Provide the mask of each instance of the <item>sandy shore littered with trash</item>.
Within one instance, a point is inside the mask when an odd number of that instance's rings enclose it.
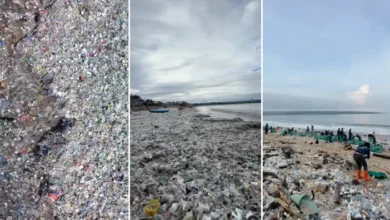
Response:
[[[293,219],[292,216],[302,214],[301,217],[309,217],[304,212],[300,212],[287,195],[307,195],[319,208],[317,219],[365,219],[358,217],[370,216],[371,219],[390,219],[390,183],[389,179],[383,180],[373,179],[367,182],[363,180],[356,181],[356,173],[353,158],[353,150],[345,150],[343,143],[326,143],[320,140],[316,145],[313,137],[283,136],[279,133],[264,135],[264,219]],[[369,170],[380,172],[390,175],[390,160],[376,157],[371,157],[368,161]],[[281,200],[290,207],[286,209],[280,206],[277,199]],[[386,137],[378,139],[380,143],[385,141]],[[390,155],[387,149],[381,153]]]
[[[189,108],[182,110],[172,109],[167,113],[159,114],[146,111],[132,112],[131,119],[131,188],[130,193],[131,219],[142,219],[146,217],[144,210],[145,204],[154,199],[160,201],[160,207],[157,214],[157,219],[230,219],[235,216],[240,216],[244,217],[249,214],[260,216],[261,190],[261,162],[261,126],[259,122],[248,122],[237,119],[218,119],[206,117],[200,114],[194,109]]]

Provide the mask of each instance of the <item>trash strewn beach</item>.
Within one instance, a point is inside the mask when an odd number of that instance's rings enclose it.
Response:
[[[3,1],[0,5],[0,186],[0,219],[79,219],[98,218],[128,219],[128,111],[128,1],[67,1],[63,0],[41,1]]]
[[[313,219],[390,219],[390,202],[389,198],[390,188],[390,183],[389,179],[381,180],[375,178],[370,181],[356,180],[355,164],[352,157],[354,148],[345,148],[343,143],[325,143],[321,139],[317,145],[314,138],[295,135],[281,136],[282,131],[271,134],[264,135],[264,219],[294,219],[298,218]],[[390,160],[375,157],[371,157],[368,161],[368,169],[389,175]],[[297,196],[305,196],[305,200],[296,200]],[[302,206],[302,201],[308,204]]]
[[[261,143],[261,130],[260,122],[246,122],[239,118],[233,119],[219,119],[207,117],[198,113],[195,109],[187,108],[182,110],[172,109],[166,113],[151,113],[147,111],[132,112],[131,121],[131,184],[130,201],[132,219],[140,219],[147,217],[145,206],[152,200],[158,200],[160,205],[156,214],[157,219],[233,219],[243,219],[247,216],[252,215],[260,216],[261,188]]]

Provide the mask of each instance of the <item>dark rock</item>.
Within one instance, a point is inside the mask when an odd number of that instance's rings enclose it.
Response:
[[[317,170],[318,169],[320,169],[324,167],[320,164],[315,164],[314,163],[313,168]]]
[[[356,179],[352,180],[352,185],[359,185],[361,183],[357,180]]]
[[[329,160],[326,158],[323,159],[323,164],[326,165],[324,164],[329,164]]]
[[[346,159],[345,163],[348,167],[352,168],[354,165],[351,161],[347,160]]]
[[[296,186],[297,190],[301,190],[301,186],[299,181],[300,180],[296,179],[294,181],[293,179],[293,184]]]
[[[249,207],[249,211],[250,210],[253,212],[258,212],[259,210],[259,209],[258,205],[252,205]]]
[[[294,152],[292,148],[293,147],[283,147],[282,150],[282,152],[285,157],[285,158],[289,159],[293,157],[292,156]]]
[[[46,85],[51,84],[53,82],[54,78],[54,77],[53,73],[49,72],[45,74],[42,78],[43,84]]]
[[[281,161],[283,162],[278,163],[276,166],[281,169],[284,169],[290,166],[290,164],[289,164],[285,161]]]

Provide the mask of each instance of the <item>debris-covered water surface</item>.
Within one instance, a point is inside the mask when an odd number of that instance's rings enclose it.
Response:
[[[373,179],[369,181],[356,180],[355,164],[352,157],[354,148],[345,148],[342,143],[325,143],[321,141],[316,145],[314,138],[291,136],[282,136],[279,133],[264,135],[264,148],[263,152],[264,162],[264,219],[341,219],[390,219],[390,180]],[[389,175],[389,161],[381,158],[372,157],[368,160],[368,169]]]
[[[146,217],[145,207],[151,200],[157,200],[160,206],[156,206],[156,213],[149,212],[158,219],[223,219],[244,218],[251,215],[260,216],[261,208],[261,127],[260,122],[247,122],[240,119],[215,119],[200,115],[194,109],[187,109],[181,110],[171,109],[168,113],[161,114],[144,111],[133,112],[131,118],[131,163],[130,167],[131,183],[130,199],[131,211],[131,219],[141,219]]]
[[[26,219],[68,219],[97,218],[128,219],[128,151],[128,31],[128,1],[88,1],[46,0],[16,1],[0,1],[0,204],[0,219]]]

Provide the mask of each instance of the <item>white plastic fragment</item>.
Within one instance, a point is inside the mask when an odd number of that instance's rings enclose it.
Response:
[[[235,212],[232,212],[232,216],[233,215],[235,220],[242,220],[243,214],[242,210],[237,208],[235,208]]]
[[[184,220],[193,220],[194,218],[193,213],[194,212],[190,211],[189,212],[188,211],[183,219]]]
[[[178,203],[174,203],[171,205],[171,209],[170,207],[169,212],[174,213],[176,212],[179,206]]]

